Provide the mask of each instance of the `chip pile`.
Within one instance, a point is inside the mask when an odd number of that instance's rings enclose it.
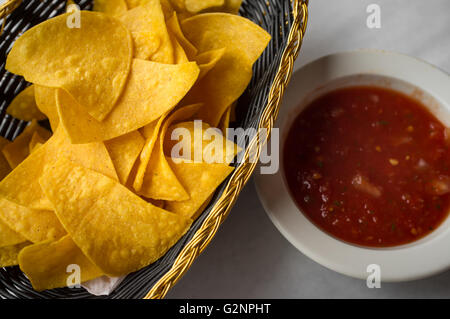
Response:
[[[37,25],[17,39],[7,58],[6,69],[23,77],[32,84],[16,96],[6,111],[12,117],[31,122],[12,143],[0,137],[0,267],[19,265],[37,291],[68,286],[68,265],[79,265],[81,283],[102,276],[123,276],[147,266],[160,258],[183,236],[208,203],[215,190],[233,170],[231,163],[240,149],[221,134],[212,139],[207,130],[213,126],[224,130],[228,127],[235,103],[247,86],[252,76],[252,66],[270,42],[270,35],[250,21],[237,15],[241,0],[96,0],[93,11],[68,12]],[[203,138],[200,151],[197,144],[187,145],[192,153],[184,161],[172,156],[171,148],[178,142],[171,139],[173,130],[181,129]],[[206,152],[213,141],[233,151],[224,153],[219,162],[212,163],[194,158],[197,151]],[[80,26],[70,28],[67,22],[75,14],[79,14]],[[49,119],[51,131],[40,126],[38,121]],[[196,120],[203,120],[199,128]]]

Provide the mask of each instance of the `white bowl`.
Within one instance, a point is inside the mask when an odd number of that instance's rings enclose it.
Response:
[[[375,264],[380,266],[382,282],[415,280],[436,274],[450,268],[450,218],[446,219],[435,231],[423,238],[410,244],[386,248],[378,248],[362,247],[343,242],[325,233],[304,216],[292,199],[285,181],[282,163],[284,141],[292,122],[296,117],[311,100],[333,89],[358,85],[373,85],[395,89],[422,101],[443,124],[450,126],[450,76],[437,68],[420,60],[400,54],[371,50],[361,50],[330,55],[311,62],[294,73],[285,95],[278,119],[274,127],[280,127],[280,168],[276,174],[268,175],[255,174],[255,181],[258,194],[269,217],[282,234],[300,251],[323,266],[346,275],[363,279],[368,277],[368,265]]]

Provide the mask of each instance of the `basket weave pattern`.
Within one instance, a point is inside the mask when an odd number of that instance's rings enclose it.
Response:
[[[307,8],[308,0],[244,0],[240,14],[260,25],[270,33],[273,38],[269,46],[254,66],[254,76],[244,96],[239,100],[237,109],[238,115],[235,125],[244,128],[265,129],[268,135],[264,135],[264,140],[258,133],[249,139],[244,137],[236,142],[245,149],[243,159],[232,174],[217,191],[209,206],[193,224],[190,231],[162,258],[150,266],[128,276],[109,298],[163,298],[167,293],[186,272],[195,260],[208,245],[229,213],[243,187],[248,181],[257,164],[250,158],[259,158],[260,152],[268,137],[278,114],[284,91],[291,77],[294,62],[298,55],[306,29],[308,13]],[[65,1],[49,0],[45,1],[33,0],[9,0],[0,7],[0,18],[3,18],[1,30],[0,59],[0,135],[10,139],[15,138],[27,124],[5,114],[6,107],[17,93],[27,85],[23,79],[4,71],[5,58],[15,38],[22,32],[36,24],[63,12],[65,7]],[[25,277],[18,267],[0,269],[0,298],[94,298],[82,289],[56,289],[39,293],[34,291]],[[81,0],[76,2],[83,9],[90,9],[93,1]]]

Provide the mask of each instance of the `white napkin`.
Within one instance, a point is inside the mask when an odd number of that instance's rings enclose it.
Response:
[[[119,277],[111,277],[103,276],[86,282],[80,285],[90,293],[97,296],[103,296],[111,294],[120,283],[124,280],[125,276]]]

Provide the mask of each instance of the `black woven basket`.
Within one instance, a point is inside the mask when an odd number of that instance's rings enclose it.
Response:
[[[296,48],[288,48],[288,45],[297,45],[296,55],[302,39],[296,39],[297,43],[292,43],[292,37],[290,33],[295,22],[293,13],[295,3],[290,0],[244,0],[239,13],[262,27],[272,35],[272,40],[261,57],[254,66],[254,73],[251,83],[238,103],[236,121],[231,125],[245,129],[252,128],[258,128],[263,114],[267,110],[269,97],[274,88],[277,74],[282,73],[283,80],[285,85],[292,71],[292,64],[281,73],[281,62],[287,50],[296,50]],[[190,241],[194,235],[202,226],[228,182],[227,179],[216,192],[213,199],[207,208],[195,222],[185,236],[160,259],[151,265],[137,272],[130,274],[109,297],[94,297],[83,289],[71,289],[67,288],[41,292],[34,291],[30,283],[18,267],[0,268],[0,298],[143,298],[162,277],[170,270],[181,251]],[[64,12],[66,1],[60,0],[25,0],[7,18],[0,40],[0,135],[12,140],[23,130],[27,123],[16,119],[6,114],[5,110],[14,97],[29,84],[22,78],[5,71],[5,65],[6,57],[15,39],[27,30],[35,25]],[[74,1],[84,10],[90,10],[92,6],[92,0]],[[243,149],[249,144],[249,138],[242,137],[236,141]],[[306,6],[307,1],[297,1]],[[302,22],[307,23],[304,16]]]

